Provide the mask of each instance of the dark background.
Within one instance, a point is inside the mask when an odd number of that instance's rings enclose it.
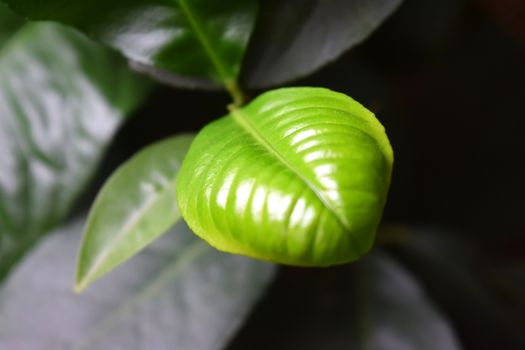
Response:
[[[460,235],[486,255],[504,262],[525,259],[525,228],[524,213],[525,184],[525,0],[436,1],[428,0],[407,0],[393,16],[364,43],[314,74],[288,85],[324,86],[350,95],[375,112],[387,129],[396,157],[392,186],[383,223],[438,228],[446,235]],[[349,302],[352,291],[347,275],[352,273],[352,265],[328,269],[307,269],[281,268],[277,279],[229,349],[344,349],[345,339],[338,330],[353,312]],[[158,139],[185,131],[196,131],[212,120],[224,115],[229,98],[225,93],[182,90],[170,87],[157,87],[146,103],[118,134],[104,162],[103,172],[81,207],[87,207],[104,178],[120,163],[140,148]],[[480,321],[478,315],[471,314],[476,306],[458,308],[455,302],[454,282],[444,287],[428,276],[430,272],[416,268],[429,294],[435,297],[442,311],[450,318],[458,336],[466,349],[517,349],[510,332],[496,320]],[[477,271],[484,280],[490,274],[491,262],[477,266]],[[523,299],[521,295],[517,302],[523,308]]]

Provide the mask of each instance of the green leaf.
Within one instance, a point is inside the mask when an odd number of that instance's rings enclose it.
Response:
[[[213,1],[209,0],[175,0],[171,1],[155,0],[114,1],[98,0],[78,0],[74,1],[52,0],[1,0],[7,3],[17,12],[32,19],[54,20],[74,26],[96,39],[108,44],[124,53],[128,58],[142,66],[166,70],[184,78],[168,77],[163,78],[179,85],[201,86],[209,84],[202,80],[210,79],[226,85],[231,85],[238,75],[242,58],[255,20],[258,0]]]
[[[19,18],[8,10],[6,5],[0,2],[0,50],[11,37],[14,32],[21,27],[24,23],[23,19]]]
[[[0,148],[2,152],[0,159],[0,280],[11,264],[43,233],[47,231],[66,216],[76,198],[90,178],[113,135],[126,116],[141,100],[147,90],[144,80],[139,79],[128,70],[124,61],[114,53],[102,48],[73,31],[56,24],[43,24],[26,24],[20,27],[13,26],[9,38],[0,49]],[[0,19],[9,16],[5,7],[0,6]]]
[[[175,180],[182,161],[193,138],[189,135],[182,135],[159,142],[146,148],[124,164],[111,176],[98,195],[89,215],[79,255],[76,280],[77,290],[82,289],[126,260],[164,233],[181,217],[176,204],[175,189]]]
[[[231,114],[208,125],[199,133],[191,147],[180,171],[177,181],[177,200],[183,217],[195,233],[220,250],[286,264],[311,266],[341,264],[357,259],[371,247],[386,199],[392,169],[393,153],[383,127],[370,111],[346,95],[320,88],[286,88],[265,93],[243,109],[233,109]]]
[[[242,75],[244,83],[249,86],[258,88],[277,85],[306,75],[339,57],[344,52],[365,40],[401,4],[402,0],[334,0],[330,1],[318,0],[266,0],[261,2],[260,14],[243,67]]]
[[[240,257],[222,254],[194,237],[182,223],[117,270],[107,279],[100,280],[95,286],[81,295],[74,294],[70,287],[74,276],[75,251],[81,236],[82,222],[76,222],[45,239],[17,268],[0,291],[0,349],[38,350],[78,349],[101,350],[123,349],[148,350],[203,350],[220,349],[226,344],[239,327],[272,278],[275,266]]]
[[[433,305],[415,279],[395,261],[383,254],[372,254],[361,262],[357,267],[356,279],[354,280],[357,290],[359,317],[358,324],[361,349],[394,350],[451,350],[462,349],[448,322]]]

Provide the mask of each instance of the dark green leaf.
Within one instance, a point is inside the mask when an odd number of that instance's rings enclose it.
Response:
[[[24,23],[24,21],[12,13],[8,10],[6,5],[0,2],[0,50],[5,44],[12,36],[14,32],[20,28]]]
[[[276,0],[266,0],[261,2],[260,14],[243,68],[243,80],[249,87],[264,87],[276,85],[305,75],[334,60],[345,51],[358,44],[371,34],[399,5],[403,0],[290,0],[286,1]]]
[[[354,282],[358,291],[358,307],[360,311],[358,326],[360,333],[361,349],[390,350],[453,350],[461,348],[455,336],[448,323],[434,307],[413,277],[393,260],[382,254],[374,254],[362,261],[358,268],[357,277]]]
[[[10,5],[15,11],[32,19],[42,19],[55,20],[77,27],[92,37],[120,50],[130,59],[146,70],[164,69],[177,75],[183,75],[182,79],[164,78],[180,85],[202,85],[202,80],[210,79],[226,85],[233,84],[239,72],[242,58],[254,23],[258,1],[250,0],[215,1],[209,0],[175,0],[171,1],[155,0],[111,1],[103,0],[79,0],[73,1],[53,0],[2,0]],[[157,70],[155,76],[159,75]]]
[[[10,34],[9,40],[0,49],[0,148],[2,152],[0,159],[0,278],[13,260],[42,233],[64,218],[75,199],[92,174],[106,146],[126,115],[140,101],[148,86],[129,72],[124,61],[113,53],[100,47],[73,31],[56,24],[26,24]],[[2,5],[0,18],[4,17],[6,9]]]
[[[14,272],[0,292],[0,349],[35,350],[79,349],[100,350],[126,349],[145,350],[209,350],[222,348],[238,328],[271,279],[274,270],[273,266],[237,256],[222,254],[194,237],[183,224],[177,225],[173,231],[158,240],[112,274],[111,278],[101,280],[84,294],[76,295],[70,289],[74,278],[75,252],[80,240],[82,224],[77,222],[44,240]]]
[[[181,213],[193,231],[218,249],[281,263],[307,266],[340,264],[354,260],[369,250],[372,245],[386,199],[392,169],[393,153],[383,127],[370,111],[346,95],[320,88],[289,88],[267,92],[242,109],[233,109],[231,114],[210,124],[199,133],[191,147],[177,179],[177,197]]]
[[[155,144],[146,148],[120,167],[106,183],[97,197],[89,215],[79,256],[76,283],[79,291],[129,258],[168,230],[180,217],[175,195],[175,180],[182,161],[193,138],[191,135],[181,135]]]

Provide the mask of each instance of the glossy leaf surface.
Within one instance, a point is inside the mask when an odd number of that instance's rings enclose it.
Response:
[[[253,87],[262,87],[273,86],[308,74],[340,56],[344,52],[363,41],[398,7],[402,0],[291,0],[284,1],[277,0],[263,0],[261,4],[260,13],[257,24],[243,68],[243,80],[246,85]]]
[[[180,217],[175,195],[175,180],[182,161],[193,138],[191,135],[181,135],[157,143],[146,148],[124,164],[111,176],[99,193],[89,215],[79,256],[77,271],[77,289],[82,289],[93,281],[122,263],[168,230]]]
[[[27,24],[14,29],[0,49],[0,174],[0,277],[4,274],[10,263],[24,251],[38,236],[63,219],[77,196],[92,174],[104,150],[118,126],[141,99],[149,85],[129,72],[124,61],[114,53],[93,43],[70,29],[54,24]],[[5,7],[0,6],[0,19],[9,16]]]
[[[274,271],[274,266],[238,256],[222,254],[195,237],[182,223],[113,273],[110,278],[101,280],[81,295],[74,294],[71,288],[74,277],[75,253],[81,237],[82,223],[78,222],[47,237],[17,268],[0,291],[0,349],[36,350],[79,349],[99,350],[122,349],[149,350],[217,350],[223,348],[238,328],[271,279]]]
[[[78,0],[74,1],[50,0],[1,0],[7,3],[17,12],[32,19],[42,19],[59,21],[76,27],[93,37],[123,52],[125,56],[141,65],[144,70],[159,69],[168,71],[186,78],[168,77],[164,79],[180,85],[206,85],[205,80],[209,79],[227,84],[238,76],[242,58],[254,23],[258,2],[253,0],[214,1],[210,0],[175,0],[171,1],[157,0],[110,1],[102,0]]]
[[[189,151],[177,179],[177,197],[181,213],[194,232],[220,250],[286,264],[323,266],[344,263],[357,259],[371,247],[386,199],[392,170],[393,156],[390,144],[382,126],[372,113],[348,96],[321,88],[289,88],[276,90],[263,94],[243,109],[234,109],[231,114],[210,124],[199,133]]]

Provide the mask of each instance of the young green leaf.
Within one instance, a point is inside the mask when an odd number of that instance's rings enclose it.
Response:
[[[117,270],[108,278],[98,281],[97,286],[78,296],[71,289],[71,282],[74,277],[75,248],[79,245],[83,221],[79,221],[50,235],[16,268],[3,287],[0,296],[0,349],[25,350],[106,350],[123,349],[146,350],[211,350],[223,348],[240,326],[273,277],[275,266],[245,258],[220,253],[194,236],[182,222]]]
[[[121,264],[168,230],[180,217],[175,198],[175,180],[182,161],[193,138],[191,135],[181,135],[155,144],[146,148],[124,164],[110,177],[100,192],[91,210],[86,226],[78,261],[76,284],[76,289],[80,291],[95,280]]]
[[[353,261],[370,249],[382,214],[390,182],[393,160],[393,153],[383,127],[370,111],[346,95],[320,88],[286,88],[267,92],[242,109],[233,109],[229,115],[210,124],[199,133],[190,149],[177,179],[177,198],[182,215],[194,232],[220,250],[286,264],[324,266]]]
[[[222,84],[229,85],[236,80],[240,66],[255,19],[258,0],[239,0],[225,1],[203,0],[175,0],[171,1],[155,0],[112,1],[102,0],[78,0],[74,1],[52,0],[1,0],[7,3],[17,12],[32,19],[54,20],[74,26],[96,39],[108,44],[124,53],[128,58],[144,67],[152,67],[165,70],[186,78],[181,79],[167,79],[176,84],[187,86],[208,85],[202,80],[209,79]]]
[[[130,72],[124,60],[113,52],[92,42],[73,30],[57,24],[45,23],[23,23],[2,4],[0,8],[0,27],[2,31],[0,41],[0,148],[2,153],[0,157],[0,280],[12,264],[41,235],[63,219],[68,214],[73,202],[91,177],[104,151],[116,130],[149,90],[150,84]]]

